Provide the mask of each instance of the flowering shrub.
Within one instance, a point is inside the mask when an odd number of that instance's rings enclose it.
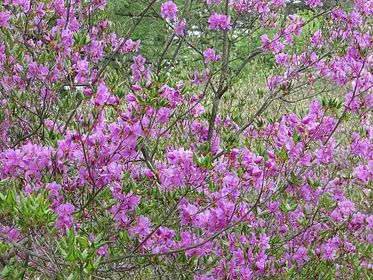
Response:
[[[370,115],[373,100],[372,47],[371,25],[373,1],[354,0],[352,7],[336,5],[326,8],[321,1],[305,1],[314,11],[308,19],[295,15],[284,16],[285,2],[281,0],[188,1],[181,6],[171,1],[149,1],[122,37],[112,32],[114,24],[105,19],[105,1],[27,1],[5,0],[0,10],[0,94],[1,98],[0,133],[0,255],[1,277],[5,279],[103,279],[131,277],[137,279],[159,278],[182,279],[285,279],[318,277],[324,279],[370,279],[372,274],[373,222],[372,204],[373,132]],[[275,73],[267,78],[267,86],[254,111],[248,116],[238,110],[235,114],[225,114],[222,98],[231,91],[243,70],[262,55],[273,61]],[[149,61],[141,51],[141,42],[130,37],[147,14],[157,14],[171,36],[156,61]],[[176,61],[180,51],[192,51],[198,60],[187,78],[181,79],[171,68],[183,67]],[[211,36],[212,47],[192,43],[193,10],[203,21],[205,36]],[[241,57],[234,52],[235,41],[256,35],[257,46]],[[310,43],[300,50],[296,48],[298,38],[303,35]],[[289,104],[305,104],[308,109],[291,111]],[[177,46],[170,58],[166,55],[175,38]],[[322,23],[317,30],[307,29],[317,20]],[[332,98],[326,92],[329,85],[332,89]]]

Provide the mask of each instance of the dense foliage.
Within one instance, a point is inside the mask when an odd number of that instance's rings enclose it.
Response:
[[[372,279],[373,271],[373,126],[370,119],[373,102],[373,39],[372,30],[373,0],[335,1],[305,0],[307,11],[289,9],[284,0],[256,0],[112,1],[106,5],[106,0],[3,0],[0,9],[0,269],[2,279],[310,279]]]

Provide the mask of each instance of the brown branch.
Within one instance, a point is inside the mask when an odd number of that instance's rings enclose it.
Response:
[[[6,240],[7,243],[9,243],[18,250],[26,254],[27,255],[34,257],[47,262],[51,262],[49,258],[48,257],[34,252],[24,247],[19,243],[13,240],[6,235],[2,233],[0,233],[0,237]],[[62,261],[58,261],[58,263],[59,265],[68,266],[68,264],[66,262]]]
[[[136,28],[143,19],[145,16],[147,12],[151,7],[157,0],[152,0],[145,9],[141,12],[140,17],[127,33],[124,37],[122,42],[117,48],[110,56],[106,61],[102,67],[101,67],[92,83],[93,84],[95,84],[99,79],[114,57],[119,53],[121,48],[123,47],[126,42],[126,41],[132,34]]]

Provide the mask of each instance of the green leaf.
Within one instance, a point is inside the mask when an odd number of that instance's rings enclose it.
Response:
[[[280,239],[280,237],[281,236],[277,235],[275,237],[271,239],[271,243],[274,244],[275,244],[279,243]]]
[[[0,180],[0,186],[4,186],[8,183],[9,179],[10,178],[5,178],[7,179]]]
[[[86,238],[79,236],[77,238],[78,243],[84,248],[86,248],[90,247],[90,243]]]
[[[298,204],[295,204],[291,206],[288,204],[286,204],[286,209],[290,212],[295,211],[298,206]]]
[[[301,139],[301,136],[297,133],[297,129],[295,127],[294,129],[293,136],[293,140],[295,144],[299,143]]]
[[[100,242],[102,238],[104,233],[102,232],[100,232],[95,239],[92,244],[95,248],[95,244],[101,243]]]
[[[98,243],[96,241],[94,244],[94,248],[97,249],[101,247],[107,243],[107,241],[103,241]]]
[[[211,153],[209,153],[201,160],[199,159],[195,153],[194,152],[193,159],[195,164],[199,167],[204,167],[208,170],[211,170],[215,167],[212,164],[212,157]]]
[[[73,229],[67,231],[68,238],[67,239],[67,243],[69,250],[68,254],[66,258],[67,261],[74,261],[77,259],[76,248],[76,241],[75,230]]]
[[[203,159],[202,164],[205,168],[206,167],[207,170],[211,170],[215,167],[212,164],[211,159],[212,161],[211,153],[210,153]]]
[[[283,160],[282,161],[286,162],[285,161],[289,160],[289,157],[287,152],[286,149],[285,145],[283,145],[279,153],[279,157]]]
[[[88,256],[88,251],[89,250],[85,249],[84,250],[81,254],[81,258],[84,262],[87,258]]]
[[[7,196],[5,202],[6,205],[11,206],[15,205],[16,200],[15,199],[15,192],[13,191],[9,191],[7,194]]]
[[[22,279],[22,278],[25,273],[23,270],[19,271],[16,269],[13,274],[13,277],[16,279]]]
[[[2,277],[7,277],[12,273],[12,269],[7,266],[5,266],[2,271],[1,274]]]
[[[97,269],[101,261],[101,257],[102,256],[98,257],[96,261],[93,262],[93,268],[96,269]]]

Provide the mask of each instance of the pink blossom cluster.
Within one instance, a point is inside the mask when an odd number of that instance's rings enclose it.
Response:
[[[297,52],[292,49],[308,21],[292,14],[281,27],[275,24],[285,1],[229,0],[229,13],[219,15],[220,1],[206,1],[214,11],[205,20],[212,36],[229,36],[234,17],[255,13],[259,26],[273,29],[273,35],[262,34],[255,53],[273,58],[277,72],[268,78],[264,106],[275,102],[294,103],[292,92],[304,83],[313,92],[319,80],[337,90],[346,89],[341,102],[322,98],[307,91],[301,101],[310,100],[306,109],[280,113],[280,106],[269,107],[270,114],[253,114],[252,122],[231,110],[226,113],[217,112],[210,137],[211,100],[205,100],[215,91],[213,104],[219,103],[224,89],[229,90],[231,84],[215,87],[226,76],[235,75],[237,68],[215,68],[227,61],[226,47],[212,46],[198,51],[200,68],[196,67],[185,80],[179,81],[172,75],[163,75],[141,51],[142,42],[116,36],[111,30],[110,21],[91,18],[93,12],[99,15],[106,1],[58,1],[35,3],[30,1],[6,0],[0,10],[0,33],[6,27],[11,34],[0,45],[0,93],[2,97],[0,123],[1,140],[0,145],[0,243],[2,276],[8,272],[9,263],[23,270],[28,277],[68,275],[82,272],[81,278],[114,271],[134,276],[140,266],[142,276],[177,267],[193,272],[193,279],[248,279],[289,277],[301,273],[326,273],[338,278],[372,275],[373,217],[371,207],[373,200],[373,126],[370,112],[373,105],[373,39],[370,25],[373,9],[366,1],[356,1],[352,8],[331,10],[328,19],[334,24],[310,34],[308,47]],[[173,1],[161,3],[159,11],[166,24],[173,22],[177,35],[184,35],[185,18],[178,18],[179,9]],[[322,8],[322,1],[305,1],[312,8]],[[343,126],[342,121],[351,118],[357,125]],[[333,58],[323,54],[329,47],[333,49]],[[189,42],[186,47],[193,50],[197,47]]]
[[[186,24],[184,20],[178,18],[177,16],[178,12],[179,12],[176,4],[172,1],[169,1],[162,3],[161,9],[161,13],[162,17],[167,19],[168,21],[173,20],[174,20],[174,25],[175,33],[180,36],[184,35],[184,32]]]
[[[222,14],[214,13],[214,14],[210,16],[208,21],[209,23],[209,29],[212,30],[212,29],[219,30],[230,30],[231,28],[231,20],[230,16]]]

